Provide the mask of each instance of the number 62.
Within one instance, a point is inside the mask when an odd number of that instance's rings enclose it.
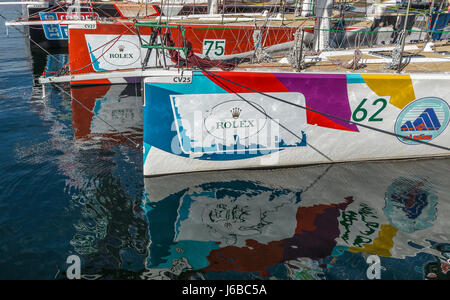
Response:
[[[357,122],[360,122],[366,119],[368,113],[367,111],[363,106],[367,100],[365,97],[354,111],[353,110],[352,119]],[[383,98],[379,98],[372,102],[373,107],[374,105],[375,107],[378,103],[382,103],[380,108],[368,119],[369,122],[378,121],[383,121],[383,118],[377,118],[377,116],[380,112],[384,110],[387,105],[387,100]]]

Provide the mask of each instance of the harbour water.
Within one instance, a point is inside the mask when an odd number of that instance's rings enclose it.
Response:
[[[81,259],[81,277],[87,279],[371,279],[450,279],[450,186],[448,178],[450,159],[416,160],[354,163],[268,170],[247,170],[176,175],[143,179],[142,172],[142,102],[139,85],[98,86],[72,89],[65,85],[62,90],[48,86],[46,98],[42,99],[42,88],[34,83],[44,70],[55,72],[67,62],[67,54],[48,55],[39,50],[29,51],[25,37],[10,27],[8,37],[2,23],[0,29],[0,154],[0,279],[65,279],[69,256],[75,255]],[[10,19],[18,16],[17,8],[8,8],[2,14]]]

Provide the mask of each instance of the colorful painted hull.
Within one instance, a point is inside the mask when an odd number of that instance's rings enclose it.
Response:
[[[147,49],[141,48],[134,23],[115,23],[96,22],[91,26],[69,25],[69,64],[72,75],[91,73],[98,73],[130,69],[141,69]],[[186,39],[191,42],[194,53],[201,57],[207,56],[211,59],[217,59],[224,60],[239,57],[251,56],[255,47],[256,38],[252,26],[198,25],[181,25],[186,27]],[[271,27],[275,30],[264,31],[262,38],[265,46],[269,48],[269,51],[287,49],[292,46],[294,35],[296,29],[287,27]],[[71,81],[72,84],[103,84],[120,83],[111,81],[107,76],[101,76],[96,80]],[[171,34],[176,46],[182,46],[181,33],[177,30],[172,29]],[[147,40],[150,35],[150,27],[140,27],[140,35]],[[155,65],[155,50],[149,60],[149,66]],[[174,65],[174,62],[167,58],[167,65]],[[123,78],[122,83],[128,83],[131,79]]]
[[[270,167],[366,160],[392,159],[450,155],[450,133],[447,129],[450,117],[449,103],[450,76],[421,74],[401,75],[373,74],[264,73],[250,72],[218,72],[214,73],[172,74],[168,73],[164,76],[146,78],[144,92],[143,124],[144,136],[144,175],[148,176],[197,171]]]

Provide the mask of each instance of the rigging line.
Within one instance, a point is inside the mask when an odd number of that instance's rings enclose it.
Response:
[[[221,84],[227,89],[231,90],[232,92],[248,104],[250,105],[262,114],[267,117],[274,122],[290,133],[301,141],[303,140],[303,138],[299,136],[288,128],[276,120],[274,119],[265,112],[251,103],[251,102],[246,99],[238,93],[234,91],[228,86],[222,82],[222,83],[218,81],[220,85]],[[333,160],[326,155],[308,142],[306,142],[312,149],[330,161],[333,162]]]
[[[93,61],[82,67],[78,69],[74,70],[69,70],[68,74],[73,74],[71,73],[77,72],[83,70],[88,67],[94,64],[95,63],[109,51],[117,42],[120,39],[121,35],[120,35],[106,43],[106,44],[99,47],[105,46],[113,41],[114,41],[105,52],[104,50],[103,53]],[[90,54],[96,50],[92,50],[94,51],[89,52],[89,54]],[[67,66],[68,64],[64,65]]]
[[[96,118],[97,118],[102,121],[109,126],[121,136],[130,142],[137,148],[141,145],[130,138],[121,133],[121,132],[108,122],[102,118],[98,115],[97,115],[91,110],[78,100],[59,86],[55,84],[56,85],[51,85],[55,87],[56,87],[62,92],[68,96],[74,101],[80,105],[83,108],[92,114],[96,116]]]
[[[367,129],[394,136],[400,138],[412,141],[441,149],[448,151],[450,151],[450,148],[432,143],[414,139],[388,131],[374,127],[357,122],[349,120],[344,119],[330,114],[318,111],[314,109],[290,102],[274,96],[253,89],[245,86],[216,74],[208,71],[202,68],[199,68],[204,72],[210,75],[221,79],[243,88],[273,99],[279,101],[283,102],[302,109],[320,114],[324,116],[348,123],[357,125],[363,127]]]
[[[98,50],[103,47],[103,48],[114,41],[114,44],[109,47],[106,51],[103,51],[102,55],[101,55],[92,62],[87,65],[84,66],[84,67],[74,70],[69,70],[69,73],[76,72],[82,70],[87,67],[93,64],[99,60],[122,36],[125,32],[122,34],[120,34],[107,42],[101,45],[95,49],[89,52],[88,54],[92,54]],[[81,59],[81,55],[74,60],[73,59],[73,63],[77,62]],[[64,67],[68,65],[70,64],[68,63],[63,66]]]
[[[326,175],[331,168],[337,164],[329,164],[327,168],[320,174],[315,178],[316,179],[302,191],[302,195],[308,191],[310,189],[318,182],[319,182],[322,177]]]
[[[16,20],[21,20],[26,19],[30,20],[31,18],[36,17],[42,12],[43,13],[50,13],[60,8],[67,4],[63,3],[62,3],[57,6],[58,7],[51,6],[42,10],[36,12],[30,15],[18,17]]]
[[[130,30],[132,30],[132,32],[137,33],[131,29],[134,29],[134,23],[130,28],[128,25],[121,21],[121,19],[115,18],[110,14],[103,10],[99,7],[95,7],[94,5],[93,9],[97,9],[97,10],[102,12],[103,13],[108,17],[108,16],[113,19],[115,20],[112,22],[117,22],[122,24],[122,25]],[[133,22],[135,23],[137,22]]]

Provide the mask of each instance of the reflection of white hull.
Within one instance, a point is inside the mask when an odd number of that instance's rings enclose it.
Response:
[[[110,89],[103,99],[98,99],[94,109],[98,109],[95,116],[93,118],[91,125],[91,134],[95,134],[116,133],[117,131],[122,132],[126,132],[133,128],[142,128],[142,101],[140,97],[136,96],[132,97],[128,97],[128,99],[122,99],[120,95],[124,87],[115,85]],[[105,121],[111,125],[116,129],[112,129]]]
[[[72,88],[71,95],[74,100],[72,102],[72,123],[75,130],[75,139],[95,139],[110,140],[119,139],[124,135],[140,135],[140,131],[142,127],[142,100],[137,89],[137,85],[108,85],[106,86],[92,86],[80,88]]]
[[[219,200],[211,199],[211,194],[194,188],[186,193],[194,192],[182,200],[179,207],[189,207],[189,216],[180,219],[176,229],[175,242],[193,240],[206,242],[215,241],[223,243],[223,246],[231,245],[241,247],[245,246],[247,240],[252,239],[265,244],[275,241],[292,237],[295,233],[297,222],[296,216],[299,205],[298,198],[298,191],[294,190],[277,197],[273,197],[273,191],[256,193],[251,197],[245,194],[235,197],[225,197]],[[183,211],[179,213],[185,214],[187,212]]]

